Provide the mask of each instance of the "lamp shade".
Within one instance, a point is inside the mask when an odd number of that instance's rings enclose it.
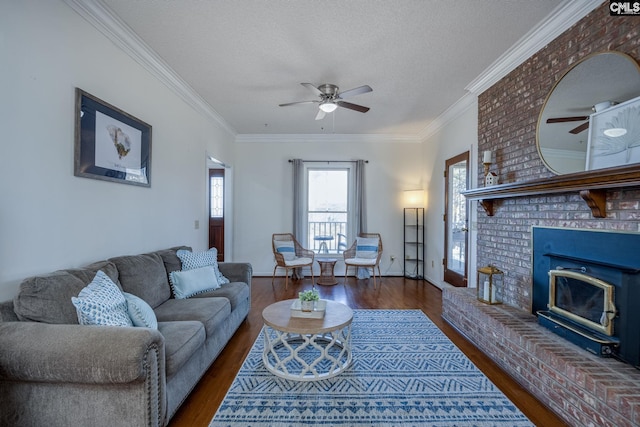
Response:
[[[404,193],[404,203],[406,207],[422,207],[424,204],[424,190],[405,190]]]
[[[334,111],[337,109],[338,105],[332,102],[328,101],[320,104],[319,108],[326,113],[329,113]]]

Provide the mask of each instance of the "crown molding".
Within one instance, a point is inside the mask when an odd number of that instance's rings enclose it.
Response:
[[[477,96],[472,93],[467,93],[448,108],[421,131],[419,135],[420,140],[425,141],[429,138],[434,135],[448,123],[455,119],[472,107],[477,106]]]
[[[236,143],[317,143],[317,142],[328,143],[334,142],[341,143],[421,143],[422,141],[418,136],[410,135],[376,134],[238,134],[236,137]]]
[[[476,78],[464,88],[470,92],[479,95],[556,38],[589,13],[602,4],[602,0],[566,0],[557,7],[542,21],[534,27]]]
[[[213,119],[227,132],[233,137],[237,134],[234,128],[221,116],[185,81],[124,22],[103,3],[99,0],[64,0],[65,3],[144,68],[151,73],[189,105],[197,111]]]

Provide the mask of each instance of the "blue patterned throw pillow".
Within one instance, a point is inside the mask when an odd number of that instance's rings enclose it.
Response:
[[[378,243],[379,243],[377,238],[369,238],[357,237],[356,258],[375,259],[378,255]]]
[[[99,270],[93,280],[84,288],[79,293],[77,297],[71,297],[72,302],[76,308],[79,324],[84,325],[123,326],[133,326],[127,310],[127,303],[122,292],[114,282],[101,270]]]
[[[277,252],[282,254],[285,261],[293,261],[296,257],[294,242],[292,241],[273,241]]]
[[[199,267],[191,270],[175,271],[171,272],[169,276],[171,286],[176,299],[184,299],[208,291],[217,289],[220,287],[214,270],[212,266]]]
[[[130,293],[122,292],[125,298],[127,303],[128,314],[134,326],[139,327],[143,327],[155,329],[158,329],[157,319],[151,306],[139,297]]]
[[[182,271],[195,269],[207,266],[212,266],[216,274],[218,284],[222,285],[231,282],[226,277],[222,275],[219,269],[217,258],[217,248],[212,248],[204,252],[193,252],[181,249],[176,252],[176,253],[182,264]]]

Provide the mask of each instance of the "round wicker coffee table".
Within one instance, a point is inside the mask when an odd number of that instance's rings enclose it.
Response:
[[[352,357],[350,344],[351,326],[354,312],[348,306],[334,301],[326,301],[326,311],[323,318],[311,318],[291,317],[291,307],[296,300],[285,300],[270,305],[263,310],[264,328],[263,326],[264,342],[263,362],[267,370],[282,378],[299,381],[314,381],[333,377],[351,365]]]

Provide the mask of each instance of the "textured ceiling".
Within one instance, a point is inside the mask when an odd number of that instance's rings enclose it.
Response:
[[[181,0],[103,0],[105,4],[160,56],[183,79],[239,134],[385,134],[416,136],[449,107],[465,95],[465,87],[556,8],[561,0],[461,0],[455,1],[427,0]],[[317,110],[317,104],[278,107],[280,103],[318,99],[300,82],[337,84],[344,91],[367,83],[374,91],[351,98],[350,102],[370,107],[370,111],[365,114],[341,108],[319,121],[314,120]]]

